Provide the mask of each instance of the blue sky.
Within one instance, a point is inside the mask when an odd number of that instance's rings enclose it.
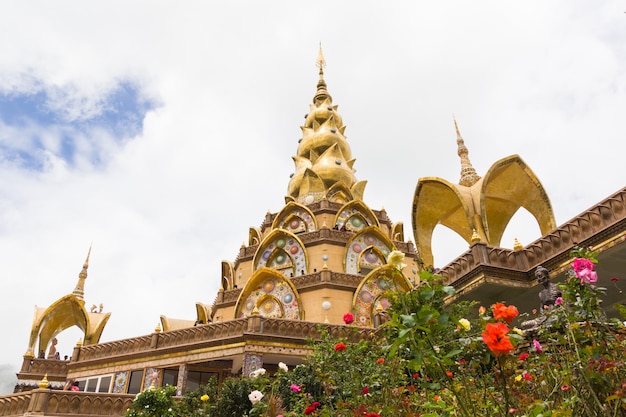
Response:
[[[368,181],[363,200],[373,209],[385,209],[393,222],[404,222],[405,236],[412,239],[410,210],[418,178],[436,176],[457,183],[460,172],[453,118],[454,113],[476,171],[482,176],[496,160],[518,153],[542,182],[560,225],[624,186],[623,158],[626,153],[626,17],[622,1],[529,0],[523,3],[457,0],[377,2],[360,1],[301,3],[292,1],[176,4],[166,1],[25,1],[0,4],[0,28],[12,35],[0,38],[0,269],[0,334],[13,336],[3,344],[0,380],[10,390],[27,344],[34,305],[47,306],[73,289],[90,244],[92,249],[85,299],[113,313],[101,340],[107,341],[151,333],[162,314],[176,318],[194,318],[196,300],[211,304],[220,285],[221,260],[234,260],[251,227],[258,227],[267,212],[282,209],[302,123],[317,84],[316,59],[320,40],[324,48],[328,89],[344,121],[358,179]],[[468,246],[446,230],[435,230],[435,266],[444,266]],[[539,237],[538,228],[520,212],[501,244],[511,248],[515,237],[527,245]],[[70,352],[79,335],[70,332],[59,337],[59,352]]]
[[[88,160],[96,167],[106,162],[106,157],[98,146],[97,139],[104,133],[119,144],[141,133],[144,118],[147,112],[155,107],[155,103],[142,97],[138,87],[129,82],[121,82],[93,103],[82,104],[81,100],[73,101],[66,98],[75,91],[58,90],[53,93],[43,89],[33,92],[15,92],[0,94],[0,148],[4,162],[14,163],[24,169],[39,170],[45,169],[45,151],[52,152],[67,163],[71,168],[76,162],[77,153],[82,151],[78,141],[88,141],[90,150]],[[16,137],[8,132],[20,131],[24,134]],[[100,135],[92,135],[93,131],[100,131]]]

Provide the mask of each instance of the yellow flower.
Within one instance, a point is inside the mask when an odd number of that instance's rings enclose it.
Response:
[[[208,401],[209,397],[207,394],[205,394],[201,396],[200,399],[205,402]]]
[[[400,251],[395,250],[388,254],[387,263],[401,270],[402,269],[407,265],[403,263],[403,261],[405,256],[404,253],[400,252]]]
[[[522,379],[522,375],[518,375],[515,377],[515,381],[517,382],[520,382]]]
[[[524,331],[516,327],[515,327],[511,330],[517,334],[521,336],[524,336]]]
[[[463,318],[458,321],[461,326],[465,331],[469,331],[471,328],[471,324],[468,319]]]

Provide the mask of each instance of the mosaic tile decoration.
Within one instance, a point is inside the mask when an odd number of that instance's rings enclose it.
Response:
[[[374,258],[375,252],[371,251],[368,251],[368,248],[377,248],[383,255],[385,259],[379,261],[383,264],[386,264],[386,258],[392,250],[387,244],[376,236],[370,233],[365,233],[360,235],[359,235],[351,242],[346,255],[346,273],[353,274],[359,274],[359,255],[365,251],[364,255],[366,256],[365,260],[371,259],[373,261],[372,265],[379,264]]]
[[[289,212],[289,215],[285,216],[284,220],[278,224],[278,227],[286,230],[292,233],[311,232],[316,231],[316,226],[314,218],[312,217],[310,213],[302,208],[299,208]]]
[[[114,379],[114,384],[112,393],[125,393],[126,381],[127,383],[128,375],[128,371],[122,371],[116,373]]]
[[[292,236],[286,235],[278,235],[264,248],[263,253],[258,260],[256,265],[256,269],[263,267],[268,267],[277,270],[287,277],[294,277],[306,274],[306,254],[304,249],[297,239]]]
[[[240,317],[250,316],[256,305],[260,315],[264,317],[270,317],[294,319],[300,319],[300,311],[297,299],[291,287],[285,280],[274,278],[268,278],[256,289],[247,297],[242,307]]]

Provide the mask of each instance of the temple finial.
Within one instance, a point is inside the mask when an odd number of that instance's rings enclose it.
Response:
[[[316,63],[316,65],[320,70],[320,77],[324,76],[323,75],[323,69],[326,65],[325,59],[324,58],[321,43],[320,41],[318,56]]]
[[[79,275],[79,279],[73,293],[78,299],[83,300],[84,296],[84,283],[87,277],[87,272],[89,261],[90,254],[91,250],[91,244],[87,256],[82,269]]]
[[[462,137],[455,117],[453,115],[455,128],[457,136],[457,143],[458,149],[457,153],[461,160],[461,176],[459,184],[465,186],[470,187],[476,183],[481,177],[477,175],[476,171],[473,167],[470,161],[468,156],[469,152],[465,145]]]
[[[321,41],[320,43],[318,55],[316,62],[316,65],[319,69],[319,80],[317,86],[317,91],[313,101],[315,103],[325,100],[329,98],[332,100],[327,90],[327,87],[324,78],[324,72],[323,70],[326,65],[326,62],[323,55],[321,44]]]

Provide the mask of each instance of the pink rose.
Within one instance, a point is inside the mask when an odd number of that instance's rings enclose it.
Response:
[[[597,273],[594,271],[590,269],[583,269],[581,270],[576,272],[576,277],[580,279],[581,284],[593,284],[597,282]]]
[[[572,267],[576,273],[577,273],[583,270],[583,269],[587,269],[593,271],[595,268],[595,264],[588,259],[586,258],[577,258],[572,262]]]
[[[290,387],[291,391],[295,393],[297,393],[301,392],[301,387],[299,385],[291,384]]]

